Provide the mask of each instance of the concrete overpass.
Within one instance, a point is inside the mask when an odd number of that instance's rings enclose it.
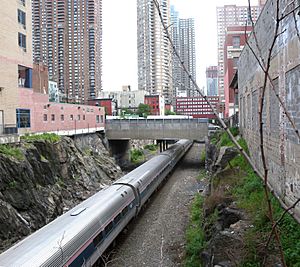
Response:
[[[108,140],[126,140],[130,139],[147,140],[153,139],[154,140],[166,140],[183,139],[198,140],[202,141],[208,134],[208,123],[207,119],[145,119],[142,118],[138,119],[118,119],[106,120],[106,124],[105,126],[106,136]]]

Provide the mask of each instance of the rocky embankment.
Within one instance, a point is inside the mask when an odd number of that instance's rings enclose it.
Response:
[[[201,256],[203,266],[211,266],[226,267],[237,266],[241,264],[245,255],[244,246],[244,235],[246,230],[250,227],[252,227],[247,214],[239,208],[230,193],[231,188],[231,184],[236,183],[236,179],[235,170],[229,167],[230,161],[238,155],[238,151],[235,147],[225,146],[219,146],[206,142],[206,168],[208,172],[209,182],[203,207],[204,221],[203,227],[205,233],[206,245],[204,251],[202,251]]]
[[[0,153],[0,251],[5,250],[13,243],[43,226],[74,206],[90,196],[122,175],[121,169],[109,155],[99,135],[95,135],[77,137],[74,139],[67,137],[63,137],[59,141],[53,142],[44,140],[26,141],[22,141],[17,147],[21,153],[21,157],[15,157],[4,153]]]

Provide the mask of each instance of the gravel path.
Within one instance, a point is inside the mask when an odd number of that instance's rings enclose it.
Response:
[[[139,267],[143,266],[150,267],[156,267],[161,266],[165,267],[178,266],[182,266],[182,260],[184,255],[185,233],[189,218],[189,207],[194,194],[198,190],[200,185],[197,183],[196,178],[199,173],[200,167],[200,158],[201,150],[205,148],[203,144],[194,144],[190,150],[176,168],[165,184],[153,195],[145,208],[134,221],[130,224],[127,233],[122,233],[116,241],[117,245],[111,253],[113,259],[105,266],[114,267]]]

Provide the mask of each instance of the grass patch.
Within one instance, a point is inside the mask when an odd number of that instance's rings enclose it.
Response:
[[[47,141],[51,143],[53,143],[57,142],[61,140],[61,137],[59,135],[52,133],[44,133],[42,134],[37,134],[29,135],[27,134],[21,137],[22,140],[27,141],[41,141],[39,140]]]
[[[247,266],[251,267],[258,266],[262,261],[263,249],[272,227],[271,223],[268,217],[268,212],[262,180],[255,174],[250,166],[241,155],[239,155],[231,161],[231,165],[234,166],[239,167],[241,175],[239,180],[233,188],[232,193],[237,202],[239,207],[247,211],[252,219],[253,227],[246,232],[246,242],[247,256],[242,266]],[[300,267],[300,225],[294,220],[290,214],[287,214],[279,225],[278,227],[285,256],[287,266]],[[279,218],[284,211],[275,197],[271,196],[271,198],[275,221]],[[269,253],[278,257],[278,252],[275,251],[275,244],[274,238],[272,243],[269,248]],[[249,153],[246,142],[242,139],[238,141],[248,154]]]
[[[132,149],[130,152],[130,158],[131,162],[136,163],[140,162],[144,160],[144,155],[142,150],[140,149]]]
[[[192,204],[190,212],[190,222],[188,228],[186,232],[186,252],[184,266],[187,267],[197,267],[201,266],[201,262],[200,255],[201,251],[205,248],[206,244],[205,239],[205,234],[203,228],[203,211],[202,213],[204,198],[199,194],[197,194]]]
[[[7,155],[5,156],[10,156],[14,158],[19,160],[23,160],[24,158],[24,156],[22,152],[19,148],[8,145],[1,144],[0,147],[0,154]]]

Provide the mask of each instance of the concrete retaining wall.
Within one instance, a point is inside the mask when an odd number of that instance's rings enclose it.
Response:
[[[295,133],[287,119],[270,85],[268,85],[266,90],[265,105],[263,113],[265,144],[266,154],[269,171],[269,181],[275,193],[280,199],[283,205],[289,206],[300,197],[300,145]],[[273,51],[270,72],[276,91],[284,102],[298,129],[300,128],[300,43],[298,39],[293,16],[289,15],[281,23],[279,31],[281,33],[277,40]],[[248,47],[246,47],[241,54],[238,67],[239,100],[240,108],[240,128],[249,145],[251,156],[258,168],[262,169],[259,143],[259,128],[258,119],[259,97],[263,83],[264,74],[259,66],[257,61]],[[271,46],[275,29],[275,25],[274,21],[276,6],[276,1],[268,0],[255,27],[259,45],[261,49],[262,55],[266,62],[268,52]],[[286,8],[286,1],[281,1],[280,13],[289,12],[290,8]],[[255,51],[258,56],[260,54],[256,47],[253,36],[249,40],[251,46]],[[300,222],[300,204],[295,208],[295,217]],[[296,16],[298,28],[300,29],[300,18],[296,11]]]

